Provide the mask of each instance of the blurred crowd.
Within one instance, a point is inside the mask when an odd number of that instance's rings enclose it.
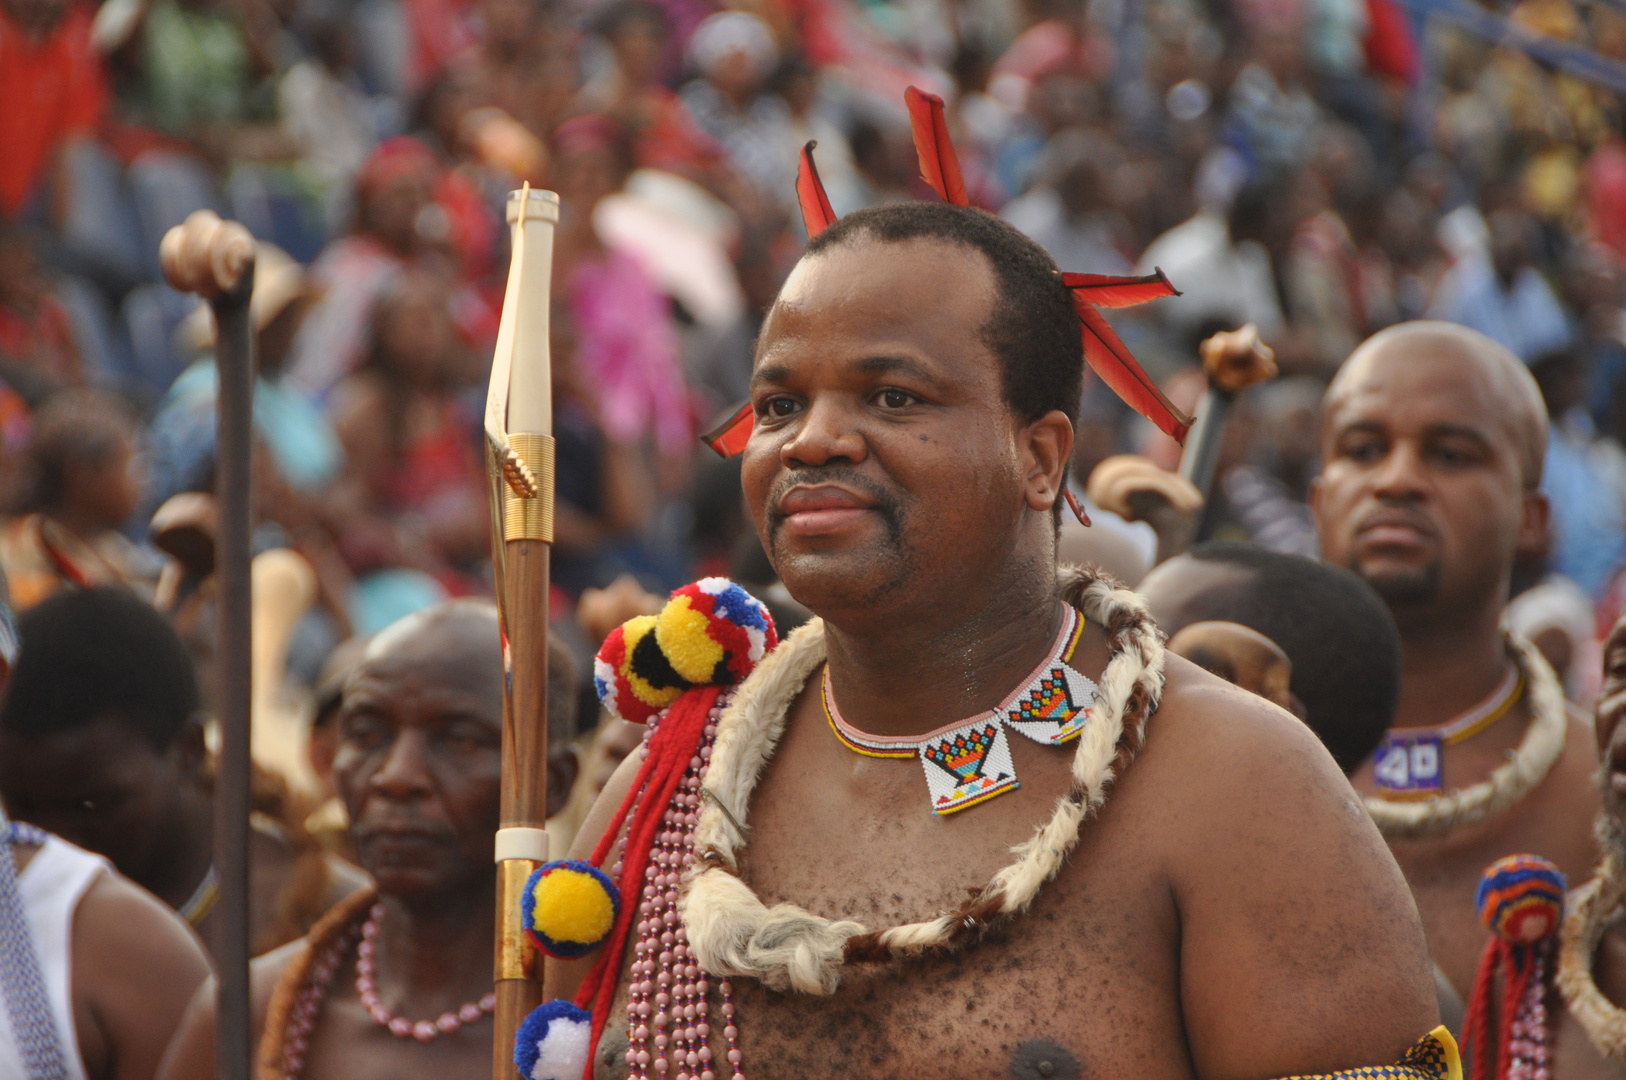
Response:
[[[1282,552],[1317,553],[1307,489],[1316,472],[1321,389],[1354,345],[1384,325],[1425,316],[1465,323],[1504,343],[1532,368],[1554,419],[1545,485],[1555,505],[1550,551],[1520,570],[1513,616],[1569,672],[1577,701],[1592,696],[1599,631],[1626,596],[1626,115],[1607,78],[1626,57],[1626,13],[1592,0],[1521,0],[1487,16],[1564,43],[1589,63],[1558,68],[1437,17],[1415,0],[750,0],[725,9],[714,0],[104,0],[0,0],[0,503],[0,563],[21,612],[65,585],[130,584],[168,613],[197,660],[211,655],[215,373],[210,312],[161,282],[158,239],[197,208],[243,221],[261,243],[251,316],[258,335],[256,619],[274,628],[256,660],[257,731],[300,730],[354,641],[440,599],[491,594],[489,520],[479,421],[507,266],[506,195],[525,181],[561,196],[551,301],[559,505],[550,612],[580,672],[604,631],[696,575],[727,572],[795,617],[739,507],[737,467],[706,452],[695,435],[745,396],[757,323],[806,241],[793,190],[798,148],[810,140],[836,212],[924,196],[901,92],[910,83],[943,95],[973,200],[1031,234],[1069,272],[1164,272],[1185,295],[1112,317],[1121,335],[1176,402],[1190,409],[1204,388],[1196,346],[1214,332],[1254,323],[1284,374],[1238,398],[1196,539],[1245,539]],[[1095,464],[1129,450],[1173,469],[1179,448],[1091,383],[1073,464],[1080,493]],[[1103,518],[1133,580],[1159,557],[1154,529]],[[286,771],[318,791],[298,753]],[[275,762],[281,743],[266,733],[260,758]]]

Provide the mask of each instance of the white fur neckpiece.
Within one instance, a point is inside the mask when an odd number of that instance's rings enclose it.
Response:
[[[718,976],[750,977],[773,989],[818,994],[834,993],[846,963],[882,961],[960,947],[974,942],[990,927],[1025,911],[1043,886],[1058,874],[1084,822],[1098,811],[1115,776],[1132,761],[1144,739],[1144,725],[1159,703],[1164,681],[1164,641],[1138,596],[1094,570],[1063,566],[1058,574],[1063,598],[1105,630],[1112,655],[1100,679],[1093,715],[1078,737],[1070,788],[1058,801],[1051,819],[1014,850],[1016,857],[963,906],[926,921],[875,931],[854,920],[828,920],[789,903],[767,907],[738,875],[737,853],[746,846],[745,824],[750,797],[783,732],[790,705],[827,657],[822,622],[817,619],[796,631],[758,665],[720,720],[694,840],[698,861],[679,901],[690,947],[701,968]]]

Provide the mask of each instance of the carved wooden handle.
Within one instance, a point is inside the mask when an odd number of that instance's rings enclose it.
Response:
[[[253,237],[244,226],[234,221],[224,221],[211,211],[199,210],[190,215],[184,223],[169,230],[160,245],[160,262],[167,280],[177,290],[196,293],[209,301],[235,292],[243,279],[244,272],[254,260],[255,248]]]
[[[1200,347],[1203,367],[1211,383],[1220,390],[1235,393],[1249,386],[1275,377],[1278,372],[1273,350],[1261,341],[1255,324],[1249,323],[1237,330],[1218,333],[1205,340]]]

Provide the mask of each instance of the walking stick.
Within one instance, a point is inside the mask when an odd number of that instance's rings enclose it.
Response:
[[[558,196],[526,186],[508,197],[512,256],[490,380],[485,421],[494,569],[507,675],[503,720],[500,828],[496,834],[497,888],[493,1080],[512,1080],[515,1036],[523,1020],[541,1001],[540,958],[521,926],[521,898],[527,877],[549,857],[546,820],[549,559],[553,534],[554,463],[549,336],[553,234],[558,218]]]
[[[220,891],[215,916],[213,951],[217,971],[216,1076],[221,1080],[249,1080],[252,1057],[249,986],[249,865],[251,666],[251,581],[250,577],[252,402],[255,378],[254,331],[248,306],[253,284],[255,251],[252,237],[243,226],[200,210],[166,235],[160,249],[162,267],[173,288],[196,293],[211,303],[217,326],[216,360],[219,376],[217,411],[217,495],[219,514],[215,565],[219,602],[219,716],[221,742],[214,802],[213,844]]]
[[[1250,323],[1237,330],[1218,333],[1203,341],[1200,351],[1209,386],[1196,412],[1196,418],[1180,461],[1179,475],[1191,482],[1209,503],[1227,416],[1237,395],[1247,387],[1274,377],[1277,373],[1273,350],[1261,342],[1255,325]]]

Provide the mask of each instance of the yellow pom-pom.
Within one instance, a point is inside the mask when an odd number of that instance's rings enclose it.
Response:
[[[636,616],[624,624],[625,653],[619,672],[638,699],[655,711],[671,704],[683,692],[681,687],[658,688],[634,670],[634,653],[640,641],[657,629],[657,616]]]
[[[688,596],[678,595],[668,602],[657,617],[655,632],[661,650],[674,670],[691,683],[702,685],[712,682],[715,670],[726,654],[723,646],[708,634],[709,619],[707,615],[695,609]]]
[[[614,926],[619,899],[607,877],[595,867],[583,862],[552,862],[534,872],[528,883],[522,911],[523,924],[537,944],[553,956],[582,956],[607,937]]]

